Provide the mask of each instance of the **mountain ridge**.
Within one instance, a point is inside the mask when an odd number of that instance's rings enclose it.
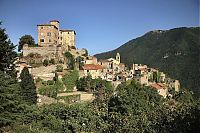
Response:
[[[179,79],[181,81],[182,87],[190,89],[196,93],[200,94],[200,38],[199,40],[200,32],[200,27],[181,27],[168,30],[158,30],[150,31],[139,37],[131,40],[115,49],[110,51],[94,55],[99,59],[105,59],[111,57],[115,57],[116,53],[120,53],[122,62],[126,64],[130,67],[134,63],[146,64],[152,67],[157,68],[167,74],[171,77],[175,79]]]

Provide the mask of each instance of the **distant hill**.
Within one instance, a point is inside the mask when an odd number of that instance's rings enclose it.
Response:
[[[142,36],[132,40],[124,44],[118,48],[114,50],[107,52],[94,55],[99,59],[105,59],[110,57],[114,57],[118,51],[121,55],[121,60],[129,66],[133,63],[137,63],[146,64],[153,68],[157,68],[162,71],[169,75],[170,77],[175,79],[179,79],[183,87],[188,88],[195,92],[196,94],[200,94],[200,27],[194,27],[190,28],[183,27],[177,28],[169,30],[159,30],[151,31]]]

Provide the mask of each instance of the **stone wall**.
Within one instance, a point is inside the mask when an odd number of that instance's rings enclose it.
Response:
[[[25,57],[32,53],[35,54],[36,54],[36,53],[41,55],[43,58],[44,59],[49,59],[49,60],[53,58],[53,59],[62,60],[63,60],[64,56],[63,58],[63,54],[66,50],[66,49],[59,46],[55,46],[43,47],[28,47],[27,43],[25,46],[24,44],[23,51],[23,57]]]
[[[41,55],[42,56],[43,56],[51,54],[55,54],[57,51],[57,47],[53,46],[49,47],[32,47],[24,46],[23,49],[23,56],[26,56],[30,54],[31,53],[37,53]]]

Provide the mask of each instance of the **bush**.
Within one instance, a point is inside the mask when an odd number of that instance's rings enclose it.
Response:
[[[47,83],[47,85],[54,85],[54,81],[52,80],[48,80]]]
[[[33,53],[29,53],[27,56],[31,58],[33,58],[35,54]]]
[[[61,60],[59,60],[59,63],[61,64],[65,63]]]
[[[63,66],[61,65],[57,65],[56,68],[57,73],[58,72],[62,72],[63,70]]]
[[[55,60],[54,59],[50,59],[49,63],[51,64],[55,64]]]
[[[48,66],[49,62],[46,58],[43,62],[44,67],[45,66]]]
[[[58,99],[61,99],[65,101],[65,102],[69,104],[77,101],[80,101],[80,94],[74,94],[76,95],[63,96],[59,96]]]
[[[42,80],[39,76],[36,80],[36,83],[43,81]]]
[[[67,91],[73,91],[73,89],[76,85],[76,83],[78,79],[79,75],[78,76],[78,71],[76,70],[74,70],[69,73],[65,75],[64,76],[62,80],[63,80],[63,82],[65,85],[67,89]]]
[[[57,92],[56,88],[52,85],[48,85],[46,86],[42,86],[37,90],[39,90],[39,94],[54,98],[58,97],[57,96]]]

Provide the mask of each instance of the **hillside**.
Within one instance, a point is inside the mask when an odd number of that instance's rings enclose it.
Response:
[[[182,28],[177,28],[169,30],[161,30],[151,31],[140,37],[129,41],[118,48],[114,50],[107,52],[94,55],[99,59],[105,59],[110,57],[114,57],[118,51],[121,55],[121,61],[129,65],[130,67],[133,62],[136,63],[146,64],[153,68],[157,68],[167,74],[172,78],[179,79],[183,87],[193,90],[196,94],[200,94],[200,36],[200,27],[195,27],[191,28],[181,27]]]

